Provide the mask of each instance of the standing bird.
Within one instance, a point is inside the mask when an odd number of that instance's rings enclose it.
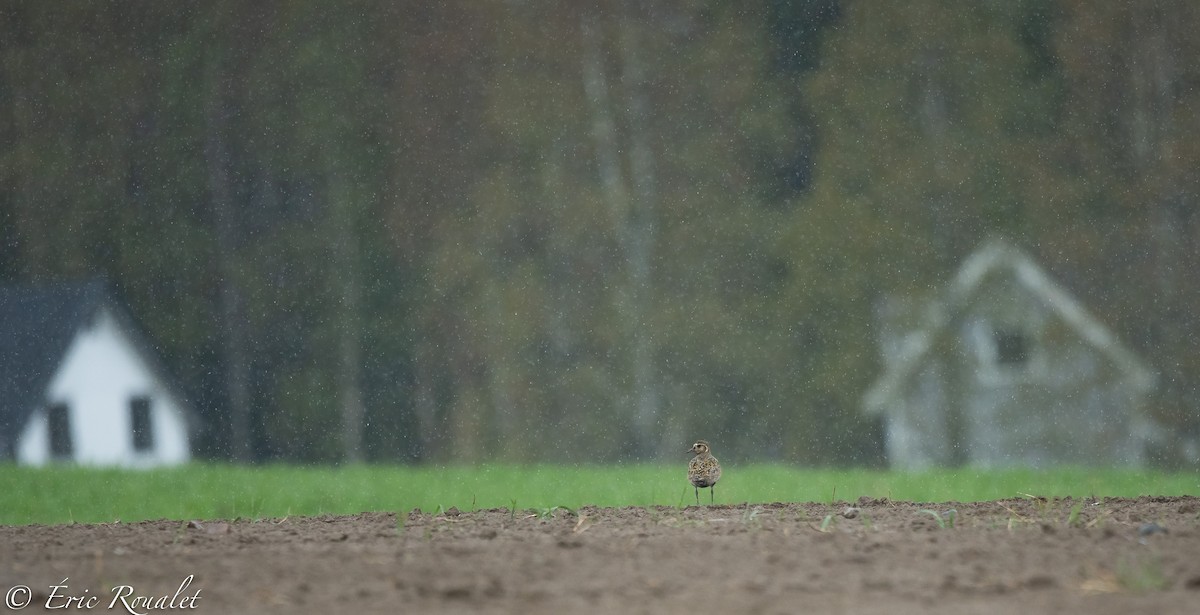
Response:
[[[709,443],[704,440],[697,440],[690,449],[693,456],[688,465],[688,478],[695,489],[696,501],[699,506],[699,499],[698,492],[700,488],[710,488],[710,503],[715,501],[714,487],[720,478],[722,472],[718,460],[711,455]]]

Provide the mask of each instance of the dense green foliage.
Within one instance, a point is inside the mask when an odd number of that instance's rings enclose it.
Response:
[[[883,297],[930,293],[985,236],[1000,232],[1022,244],[1164,375],[1153,412],[1179,433],[1197,429],[1200,276],[1198,71],[1200,10],[1186,0],[1095,4],[1074,0],[951,3],[798,0],[573,3],[564,1],[211,2],[6,2],[0,19],[0,282],[105,274],[134,308],[205,418],[204,453],[240,459],[602,462],[666,458],[698,436],[718,442],[721,458],[869,464],[881,460],[878,426],[859,414],[859,397],[878,371],[874,319]]]
[[[610,466],[490,465],[476,466],[367,466],[331,467],[198,465],[146,472],[63,467],[44,469],[0,467],[0,489],[8,495],[0,501],[0,524],[133,521],[147,519],[277,518],[291,515],[352,514],[368,511],[407,512],[417,507],[426,512],[499,508],[533,511],[559,506],[575,509],[581,506],[684,506],[695,503],[695,494],[685,479],[683,466],[643,465]],[[901,473],[867,470],[804,469],[779,465],[754,464],[729,468],[714,493],[716,504],[853,501],[862,496],[915,501],[974,501],[1022,497],[1089,497],[1155,495],[1195,495],[1200,493],[1200,477],[1194,474],[1067,468],[1048,471],[1021,470],[985,471],[970,469]]]

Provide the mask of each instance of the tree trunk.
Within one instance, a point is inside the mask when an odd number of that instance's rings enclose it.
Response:
[[[436,458],[440,452],[440,436],[441,430],[437,421],[437,401],[435,397],[435,369],[430,365],[432,353],[419,347],[416,352],[414,374],[414,409],[417,428],[417,441],[415,457],[422,462],[427,462]]]
[[[626,114],[630,138],[629,166],[633,189],[633,199],[629,217],[631,243],[628,253],[631,293],[636,321],[633,325],[633,374],[637,429],[643,438],[638,454],[657,458],[665,443],[661,442],[663,431],[659,425],[660,393],[655,356],[658,348],[654,338],[654,325],[651,320],[655,303],[652,261],[657,232],[657,176],[653,152],[649,142],[650,130],[645,88],[645,68],[639,48],[637,24],[628,18],[621,21],[622,79],[628,102]]]
[[[353,200],[354,196],[346,187],[344,176],[339,171],[336,163],[327,165],[330,175],[328,179],[328,195],[332,220],[332,255],[334,274],[338,287],[336,313],[337,357],[336,378],[342,430],[343,460],[349,463],[359,463],[365,460],[364,444],[365,412],[361,382],[362,347],[361,338],[361,313],[362,293],[361,274],[358,266],[359,244]]]
[[[245,303],[237,279],[237,255],[241,242],[238,209],[233,202],[234,195],[229,174],[230,158],[227,142],[229,109],[227,99],[228,80],[218,63],[210,69],[208,99],[206,103],[206,136],[204,149],[217,246],[216,258],[219,281],[218,291],[219,311],[222,323],[221,347],[225,373],[224,380],[229,408],[229,454],[231,459],[243,462],[251,461],[253,456],[250,433],[251,396],[250,391],[250,359],[247,344],[248,330]]]
[[[1187,257],[1195,252],[1190,233],[1194,206],[1186,185],[1192,169],[1181,169],[1172,150],[1177,144],[1176,113],[1192,113],[1177,93],[1181,75],[1180,48],[1192,34],[1169,17],[1170,10],[1153,3],[1145,3],[1132,9],[1131,50],[1129,73],[1131,103],[1127,120],[1130,155],[1137,178],[1143,182],[1150,202],[1146,212],[1154,296],[1152,311],[1155,324],[1154,343],[1161,357],[1156,363],[1161,372],[1158,401],[1161,416],[1174,428],[1182,427],[1193,415],[1196,385],[1189,369],[1192,344],[1187,333],[1195,330],[1194,310],[1187,291],[1194,276]]]
[[[645,139],[646,125],[642,68],[630,24],[622,24],[624,79],[629,98],[626,102],[632,135],[629,165],[633,175],[632,194],[622,166],[620,139],[603,61],[600,36],[595,16],[585,14],[581,21],[583,77],[601,182],[623,263],[626,280],[617,290],[616,303],[625,331],[624,343],[628,349],[630,391],[624,395],[625,405],[631,405],[632,453],[640,459],[656,457],[660,444],[658,380],[655,365],[656,350],[649,318],[653,307],[651,258],[655,239],[655,177],[652,152]]]

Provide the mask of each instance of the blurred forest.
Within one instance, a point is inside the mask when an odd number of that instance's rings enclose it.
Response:
[[[879,371],[874,313],[883,297],[932,293],[987,235],[1004,234],[1022,245],[1161,373],[1153,412],[1181,434],[1198,431],[1200,216],[1200,4],[1187,0],[1092,2],[1065,0],[858,2],[847,0],[616,0],[594,3],[540,0],[51,2],[12,0],[0,6],[0,281],[7,283],[105,275],[142,321],[205,421],[201,454],[234,460],[551,461],[681,460],[694,438],[713,440],[721,459],[775,459],[806,464],[874,464],[882,460],[879,426],[860,413],[860,396]]]

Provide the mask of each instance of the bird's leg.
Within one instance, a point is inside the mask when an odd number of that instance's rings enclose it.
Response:
[[[710,486],[710,504],[715,503],[715,485],[711,485],[713,486]]]
[[[698,487],[694,487],[697,506],[699,505],[698,492]]]

